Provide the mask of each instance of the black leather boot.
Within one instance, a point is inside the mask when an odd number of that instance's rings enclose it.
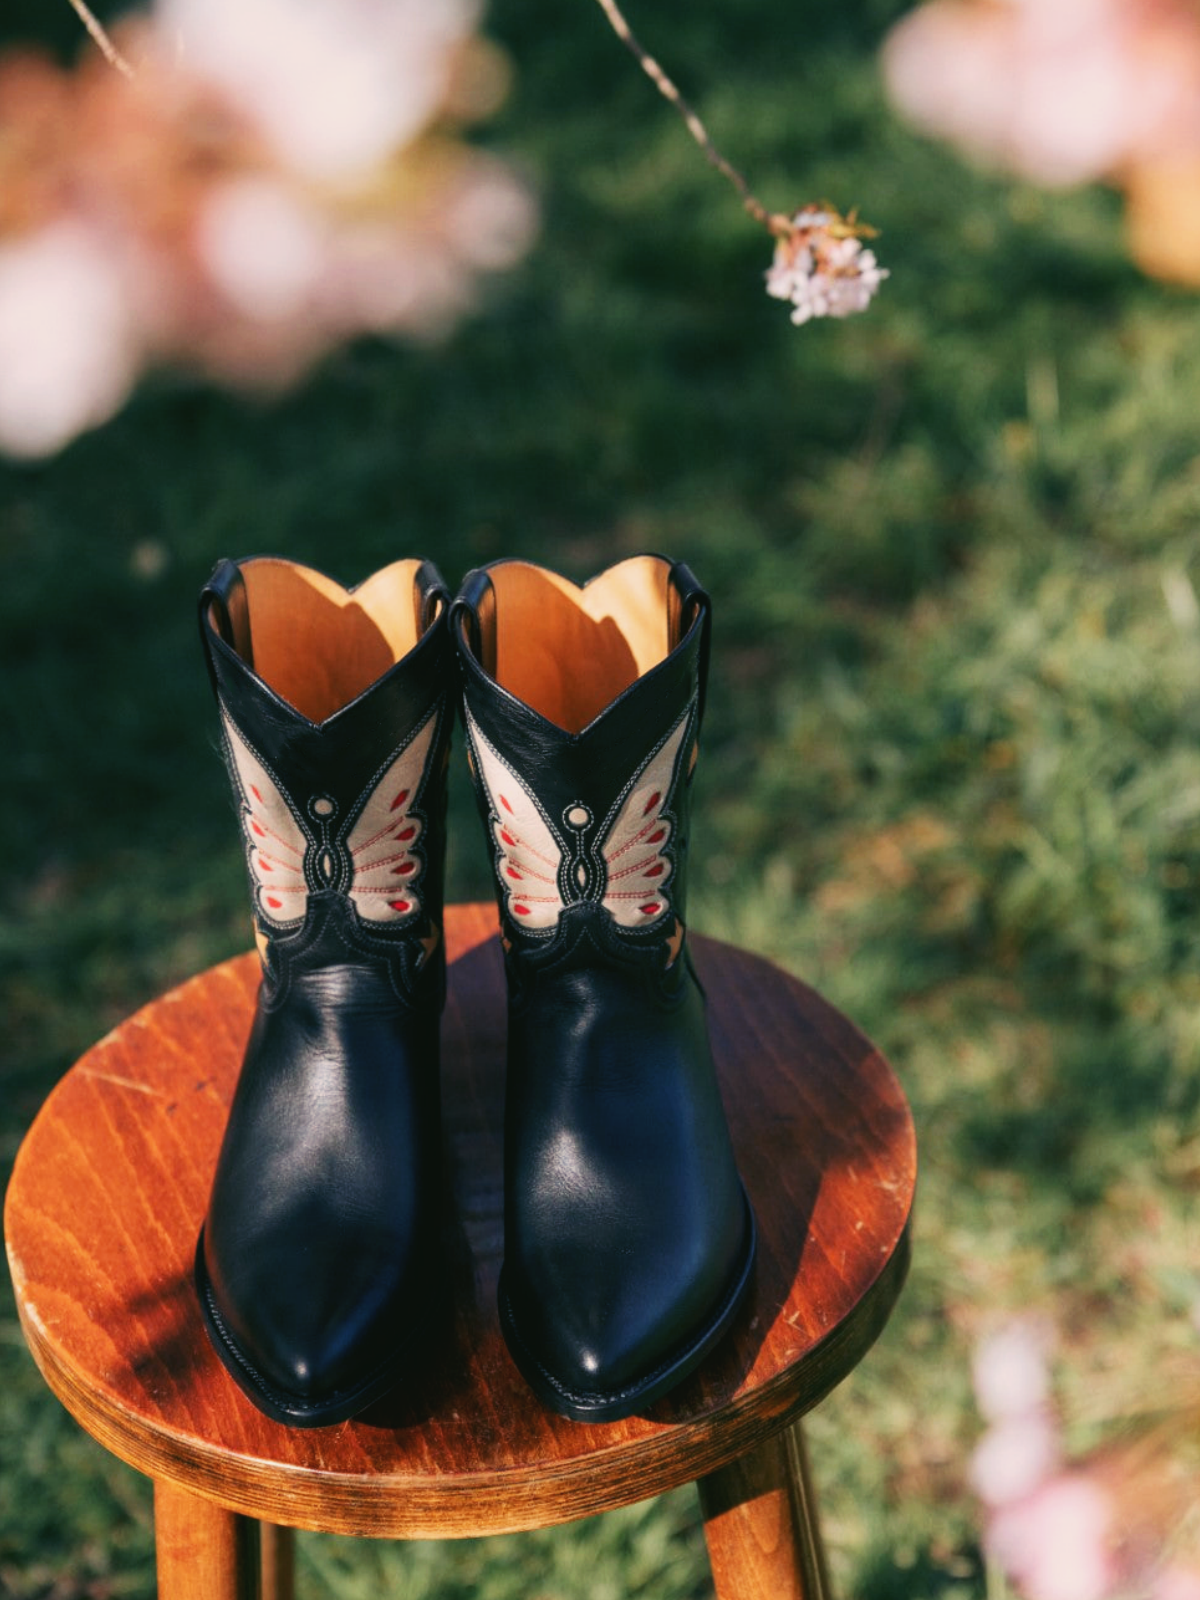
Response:
[[[200,1301],[214,1349],[245,1393],[267,1416],[297,1426],[320,1426],[354,1415],[403,1377],[436,1302],[440,1133],[437,1041],[446,973],[441,938],[446,760],[452,721],[453,663],[444,584],[430,563],[399,561],[349,593],[324,575],[276,558],[220,563],[201,597],[201,634],[221,716],[225,751],[245,841],[263,979],[195,1262]]]
[[[709,600],[685,567],[646,555],[623,562],[580,589],[556,575],[518,561],[470,573],[451,613],[463,676],[470,762],[494,858],[509,995],[505,1146],[505,1258],[500,1285],[500,1318],[515,1361],[541,1401],[577,1420],[609,1421],[643,1409],[691,1371],[729,1325],[748,1284],[755,1240],[752,1215],[737,1174],[709,1048],[703,998],[685,946],[685,885],[689,800],[707,668]]]

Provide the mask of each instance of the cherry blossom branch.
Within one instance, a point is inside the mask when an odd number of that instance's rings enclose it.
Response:
[[[68,0],[90,35],[112,67],[131,80],[134,76],[133,70],[128,62],[118,50],[102,25],[83,0]]]
[[[861,241],[875,236],[875,230],[860,222],[855,209],[845,216],[827,202],[803,207],[792,215],[769,211],[755,196],[743,174],[717,149],[702,121],[664,69],[638,42],[616,0],[598,0],[610,25],[660,93],[677,112],[709,163],[734,186],[746,212],[775,238],[775,257],[766,278],[768,295],[792,303],[792,322],[799,326],[815,318],[843,317],[865,310],[888,273]]]
[[[613,30],[633,55],[659,92],[678,112],[689,132],[708,160],[733,186],[740,196],[744,208],[751,217],[777,236],[785,236],[791,232],[791,221],[785,215],[768,211],[752,192],[743,174],[717,149],[703,122],[659,63],[639,43],[615,0],[598,0]]]

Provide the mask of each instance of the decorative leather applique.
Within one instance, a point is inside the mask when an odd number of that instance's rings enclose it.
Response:
[[[416,849],[426,825],[413,804],[421,788],[438,718],[434,710],[360,801],[350,829],[340,826],[335,802],[327,795],[312,795],[307,804],[309,823],[251,748],[225,710],[221,710],[232,766],[243,801],[242,820],[257,911],[273,927],[290,926],[304,920],[310,891],[330,889],[346,893],[359,916],[372,923],[391,923],[409,918],[418,913],[425,856]]]
[[[495,865],[508,914],[516,926],[539,932],[553,931],[565,906],[589,902],[601,904],[619,926],[632,929],[652,926],[672,910],[668,887],[675,866],[667,849],[675,827],[667,805],[675,782],[679,753],[693,713],[690,705],[663,741],[641,762],[601,827],[595,843],[594,813],[580,801],[564,809],[559,830],[545,813],[536,798],[488,740],[468,711],[468,732],[474,752],[473,766],[488,796],[497,853]]]
[[[243,801],[241,816],[250,873],[255,889],[256,909],[262,918],[276,927],[302,921],[307,908],[308,885],[305,873],[305,859],[312,842],[298,821],[291,803],[245,740],[223,707],[222,717],[231,763]]]
[[[436,714],[431,714],[404,750],[391,763],[363,806],[345,841],[353,872],[348,892],[357,912],[371,922],[387,922],[410,916],[419,910],[418,892],[425,858],[415,851],[425,825],[412,806],[420,789],[436,725]]]

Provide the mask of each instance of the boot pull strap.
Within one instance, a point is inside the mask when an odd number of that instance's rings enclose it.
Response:
[[[689,567],[684,562],[677,562],[672,566],[670,578],[672,646],[679,644],[699,619],[701,626],[698,663],[698,705],[697,728],[703,719],[706,699],[711,642],[711,602],[708,593],[702,587]]]
[[[467,574],[454,601],[451,612],[451,631],[460,638],[488,675],[494,678],[496,666],[495,592],[489,573],[480,567]]]
[[[201,594],[199,604],[199,625],[208,671],[215,693],[218,687],[208,634],[210,628],[253,670],[253,655],[248,602],[243,576],[235,561],[223,559],[218,562]]]
[[[424,635],[437,619],[442,607],[449,604],[450,596],[448,588],[438,568],[432,561],[426,559],[421,561],[415,576],[416,588],[420,597],[417,620],[420,637]]]

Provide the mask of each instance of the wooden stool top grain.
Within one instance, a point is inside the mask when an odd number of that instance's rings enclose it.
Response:
[[[687,1383],[642,1416],[606,1425],[578,1425],[542,1410],[512,1366],[499,1331],[494,1292],[502,1253],[503,974],[491,906],[448,908],[449,996],[443,1030],[443,1091],[447,1160],[445,1250],[453,1297],[432,1365],[373,1411],[339,1427],[301,1432],[270,1422],[238,1392],[208,1346],[194,1297],[191,1259],[258,984],[258,963],[251,954],[214,967],[144,1008],[86,1054],[55,1088],[21,1147],[7,1199],[4,1226],[23,1331],[48,1384],[87,1431],[140,1471],[271,1523],[398,1538],[473,1535],[546,1525],[620,1506],[716,1471],[817,1402],[853,1368],[885,1323],[904,1279],[916,1151],[908,1105],[886,1062],[848,1021],[810,990],[758,957],[693,936],[695,962],[708,991],[711,1033],[740,1168],[760,1222],[756,1280],[732,1333]]]

